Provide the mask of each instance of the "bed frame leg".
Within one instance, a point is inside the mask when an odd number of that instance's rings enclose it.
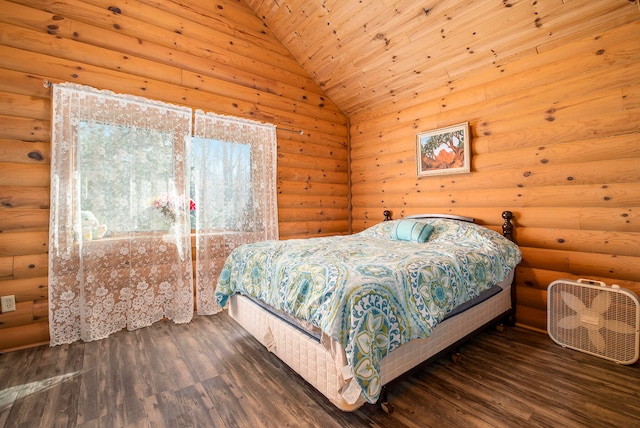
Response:
[[[386,401],[385,401],[381,403],[381,407],[385,413],[390,414],[391,414],[394,412],[395,408],[390,402]]]
[[[458,349],[454,351],[453,351],[450,356],[453,363],[456,364],[461,364],[463,359],[463,356],[459,349]]]
[[[381,392],[379,400],[380,404],[381,407],[384,412],[388,414],[392,414],[394,412],[395,408],[393,404],[388,401],[388,390],[386,386],[383,386]]]

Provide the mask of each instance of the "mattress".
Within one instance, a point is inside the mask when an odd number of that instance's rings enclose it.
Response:
[[[315,388],[338,408],[344,411],[354,411],[366,403],[358,385],[352,377],[346,359],[344,351],[340,345],[324,337],[320,341],[253,302],[247,297],[237,294],[230,297],[228,310],[231,317],[268,349]],[[513,271],[499,284],[503,289],[493,296],[455,316],[450,317],[438,324],[428,338],[414,340],[402,345],[384,357],[380,363],[381,384],[385,385],[474,332],[479,328],[499,318],[511,309],[511,284],[513,277]]]

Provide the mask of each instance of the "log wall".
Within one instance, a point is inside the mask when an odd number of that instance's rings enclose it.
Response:
[[[516,274],[519,324],[543,331],[546,327],[546,286],[555,279],[588,277],[640,291],[640,101],[639,64],[640,14],[591,14],[576,31],[562,32],[562,22],[576,21],[572,7],[550,8],[549,17],[559,30],[552,39],[527,33],[527,48],[484,68],[471,55],[465,64],[442,64],[443,84],[434,89],[413,92],[410,99],[388,98],[379,90],[374,98],[352,98],[356,95],[343,90],[348,120],[242,0],[59,0],[0,0],[0,295],[16,295],[18,311],[0,314],[0,351],[48,342],[47,263],[49,202],[50,90],[45,83],[69,81],[220,113],[275,123],[278,128],[278,206],[281,239],[354,233],[380,221],[384,208],[392,211],[395,218],[422,212],[446,212],[475,217],[479,223],[499,229],[501,210],[510,209],[516,216],[516,236],[525,257]],[[415,171],[415,133],[468,121],[471,129],[472,173],[416,178]],[[340,86],[340,68],[317,72],[334,78],[331,84]],[[504,31],[505,44],[518,39]],[[356,78],[362,71],[355,68],[346,78]],[[397,84],[414,87],[412,77]]]
[[[415,98],[350,116],[351,128],[351,169],[354,233],[378,222],[383,209],[392,210],[394,218],[425,212],[452,213],[476,218],[479,223],[498,228],[503,210],[514,211],[516,225],[515,236],[523,251],[523,261],[517,271],[517,319],[520,324],[539,330],[546,330],[546,287],[558,278],[590,278],[620,285],[640,294],[640,79],[640,18],[639,14],[617,21],[590,22],[575,39],[563,38],[551,46],[540,44],[535,54],[452,81],[438,91],[416,94]],[[469,121],[471,132],[471,174],[416,177],[415,133]]]
[[[246,5],[243,1],[221,0],[210,2],[195,0],[84,0],[0,0],[0,295],[16,295],[17,311],[0,314],[0,351],[48,342],[47,268],[51,97],[46,82],[54,83],[67,81],[187,106],[194,108],[277,124],[278,152],[278,200],[280,236],[286,238],[349,233],[349,213],[347,149],[347,119]]]

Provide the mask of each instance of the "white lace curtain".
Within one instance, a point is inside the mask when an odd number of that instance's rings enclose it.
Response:
[[[193,152],[196,211],[196,306],[199,315],[209,315],[222,310],[214,300],[215,287],[222,267],[231,250],[242,244],[252,242],[278,238],[277,198],[276,185],[276,154],[277,144],[275,127],[272,125],[196,111],[194,129]]]
[[[126,96],[73,84],[60,84],[53,87],[53,102],[49,269],[49,303],[51,346],[81,339],[87,341],[101,339],[125,327],[131,330],[149,325],[165,317],[177,323],[189,322],[193,315],[193,279],[189,219],[189,187],[192,110],[132,96]]]
[[[188,323],[193,315],[194,297],[190,232],[190,214],[195,212],[196,246],[196,295],[198,314],[209,315],[221,310],[214,300],[215,286],[222,266],[231,250],[244,243],[278,238],[276,187],[276,135],[274,126],[196,111],[195,116],[195,137],[191,138],[192,113],[190,109],[74,84],[60,84],[53,87],[53,103],[49,275],[49,305],[51,345],[101,339],[125,327],[131,330],[149,325],[165,317],[177,323]]]

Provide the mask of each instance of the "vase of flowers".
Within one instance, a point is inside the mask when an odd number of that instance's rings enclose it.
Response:
[[[169,194],[165,193],[155,197],[152,202],[152,207],[160,213],[167,221],[171,223],[175,223],[177,216],[177,210],[178,208],[174,200]]]
[[[184,208],[187,206],[180,199],[167,193],[163,193],[153,198],[151,204],[154,212],[152,224],[152,230],[167,230],[174,226],[184,213]],[[195,202],[191,199],[188,200],[190,215],[190,223],[193,224],[192,218],[195,219],[195,211],[196,207]]]

